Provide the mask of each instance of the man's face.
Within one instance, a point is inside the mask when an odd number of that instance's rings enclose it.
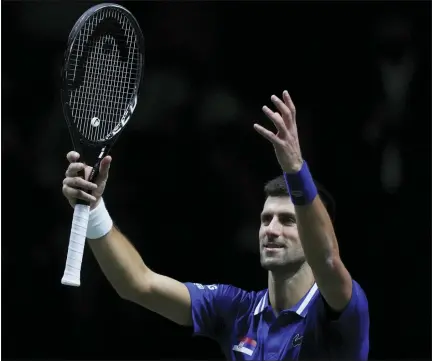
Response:
[[[295,211],[293,203],[289,197],[268,197],[265,202],[261,216],[261,224],[259,232],[260,250],[260,258],[261,264],[265,269],[273,271],[279,270],[283,271],[284,269],[288,270],[294,266],[302,264],[305,260],[304,252],[300,242],[295,216]]]

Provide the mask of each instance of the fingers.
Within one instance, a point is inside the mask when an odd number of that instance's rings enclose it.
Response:
[[[281,99],[274,95],[272,95],[271,98],[271,100],[279,111],[284,119],[291,116],[291,114],[290,110]]]
[[[64,196],[70,200],[78,199],[83,200],[89,202],[96,202],[96,197],[93,196],[85,192],[84,190],[73,188],[69,186],[64,184],[63,189],[62,188]]]
[[[275,145],[280,144],[283,139],[293,132],[296,134],[296,125],[295,118],[296,110],[293,102],[288,92],[285,90],[282,94],[283,101],[274,95],[271,96],[271,100],[276,107],[278,111],[274,113],[268,106],[263,106],[262,110],[267,117],[271,120],[277,129],[277,134],[274,133],[257,124],[254,124],[254,129],[261,135]]]
[[[269,108],[267,106],[263,106],[262,110],[267,117],[273,122],[278,131],[277,135],[275,135],[264,128],[256,125],[254,127],[259,133],[267,139],[272,141],[274,144],[274,140],[279,137],[284,138],[288,134],[291,128],[296,127],[295,120],[295,107],[288,92],[285,90],[282,95],[283,101],[274,95],[271,96],[271,100],[277,108],[278,112],[274,112]]]
[[[277,129],[279,134],[284,135],[286,134],[286,127],[284,123],[284,121],[280,114],[278,112],[274,112],[269,108],[267,106],[263,106],[262,110],[267,117],[271,120]]]
[[[83,190],[92,191],[96,189],[97,189],[97,185],[88,181],[87,181],[80,177],[66,177],[63,182],[63,185],[65,185],[72,188],[79,188]]]
[[[70,151],[72,152],[67,153],[67,160],[71,163],[67,169],[65,175],[67,177],[77,177],[79,172],[83,172],[85,169],[85,164],[77,162],[80,157],[80,154],[74,151]]]
[[[90,172],[91,168],[78,161],[80,157],[79,153],[72,151],[67,154],[67,158],[70,163],[66,171],[62,189],[64,195],[69,201],[72,206],[74,205],[77,199],[91,203],[95,203],[100,196],[102,195],[108,175],[109,170],[112,159],[109,155],[101,160],[99,168],[99,174],[94,184],[83,178],[84,171]]]
[[[254,129],[261,135],[268,140],[274,144],[278,143],[278,139],[276,135],[272,132],[266,129],[260,125],[258,124],[254,124]]]
[[[100,163],[99,172],[100,178],[104,179],[104,180],[108,178],[109,168],[110,170],[110,165],[112,160],[111,156],[107,156],[103,158]]]
[[[283,96],[285,103],[275,95],[272,95],[271,100],[279,111],[281,113],[285,126],[290,127],[294,122],[294,115],[295,109],[291,99],[287,91],[283,91]]]
[[[85,164],[81,163],[71,163],[67,169],[65,175],[67,177],[77,177],[79,172],[83,171],[85,168],[86,167]]]
[[[79,199],[90,202],[96,202],[96,197],[85,192],[88,191],[92,191],[97,189],[97,185],[93,183],[87,181],[80,177],[66,177],[63,182],[63,193],[69,200],[75,199]]]
[[[72,152],[67,153],[67,158],[70,163],[72,163],[77,162],[78,158],[79,160],[80,154],[74,151],[70,151]]]
[[[294,119],[295,119],[296,111],[294,104],[288,92],[288,91],[285,90],[283,93],[283,97],[285,105],[287,106],[291,113]]]

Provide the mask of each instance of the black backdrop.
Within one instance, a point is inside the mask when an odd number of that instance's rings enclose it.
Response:
[[[327,186],[337,202],[336,229],[343,259],[352,274],[368,293],[371,317],[371,358],[430,358],[430,252],[430,24],[430,2],[302,2],[122,2],[138,18],[146,37],[146,68],[144,89],[131,125],[113,151],[114,162],[105,198],[113,218],[139,249],[148,265],[157,271],[184,281],[228,283],[248,289],[264,288],[267,280],[256,255],[258,216],[263,199],[262,184],[280,172],[271,147],[252,130],[253,121],[265,122],[259,108],[268,103],[270,95],[288,88],[297,106],[300,140],[314,176]],[[153,358],[221,358],[217,345],[208,340],[190,338],[191,332],[128,302],[120,300],[104,278],[89,250],[85,255],[82,285],[79,289],[62,287],[61,282],[72,212],[61,194],[61,183],[66,165],[65,154],[72,148],[59,104],[60,62],[68,34],[78,16],[92,4],[84,2],[2,2],[2,171],[3,216],[2,221],[2,342],[4,358],[148,359]]]

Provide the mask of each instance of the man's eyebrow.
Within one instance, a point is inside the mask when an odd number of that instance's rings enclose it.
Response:
[[[281,211],[283,212],[279,212],[278,215],[287,216],[295,218],[296,217],[295,213],[294,213],[290,211]]]
[[[283,216],[296,217],[294,213],[290,211],[272,212],[268,211],[264,211],[261,213],[261,217],[270,215],[275,213],[279,216],[281,215]]]

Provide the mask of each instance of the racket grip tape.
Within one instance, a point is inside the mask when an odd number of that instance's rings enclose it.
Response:
[[[64,285],[79,287],[80,285],[80,277],[81,267],[86,240],[86,236],[90,212],[90,206],[82,204],[75,204],[74,211],[70,236],[67,255],[66,264],[63,277],[60,282]]]

